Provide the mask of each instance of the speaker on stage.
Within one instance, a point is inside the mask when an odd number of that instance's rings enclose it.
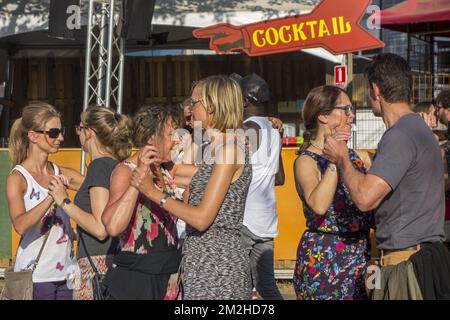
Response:
[[[125,12],[124,16],[125,18],[122,30],[121,36],[127,40],[133,40],[144,41],[149,39],[151,32],[151,24],[154,11],[155,0],[126,0]]]
[[[79,28],[77,22],[81,18],[78,16],[80,12],[80,0],[50,0],[49,23],[49,27],[48,36],[63,39],[74,39],[74,35],[75,29]]]

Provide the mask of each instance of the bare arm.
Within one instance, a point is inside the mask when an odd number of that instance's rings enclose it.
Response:
[[[23,198],[26,191],[26,182],[19,172],[14,171],[7,177],[6,184],[6,190],[9,212],[10,217],[14,228],[19,235],[23,235],[31,228],[41,221],[42,218],[54,202],[52,196],[47,196],[42,202],[30,210],[26,211]]]
[[[119,164],[113,172],[111,179],[111,183],[109,199],[102,216],[102,221],[108,234],[112,236],[118,236],[126,229],[132,217],[139,193],[138,189],[130,185],[130,180],[132,172],[129,168],[122,164]]]
[[[352,200],[361,211],[366,212],[377,208],[381,202],[391,191],[390,186],[382,179],[375,175],[368,173],[370,174],[365,175],[354,168],[349,158],[344,156],[338,165],[343,175],[345,184],[349,190]]]
[[[199,168],[194,165],[184,164],[178,164],[173,166],[173,168],[171,172],[170,172],[174,179],[176,185],[181,187],[183,188],[187,188],[198,169]]]
[[[318,169],[315,161],[310,157],[305,155],[299,157],[294,164],[294,170],[297,192],[302,193],[308,206],[318,215],[324,215],[328,210],[331,204],[335,194],[338,180],[338,176],[337,172],[333,172],[329,167],[321,178],[321,174]]]
[[[63,210],[82,228],[100,240],[104,240],[107,236],[106,230],[101,220],[103,211],[108,201],[110,191],[102,187],[91,187],[89,190],[92,214],[85,211],[73,203],[63,206]],[[55,177],[50,183],[49,189],[49,193],[54,199],[57,204],[61,207],[63,200],[68,197],[65,187],[59,179]]]
[[[70,184],[69,188],[76,191],[78,190],[83,182],[85,177],[82,175],[77,171],[73,169],[64,167],[60,167],[61,173],[65,176],[69,178]]]
[[[215,164],[213,168],[212,173],[206,186],[205,192],[201,203],[197,206],[190,205],[179,201],[168,198],[164,208],[172,214],[180,218],[198,230],[203,231],[207,229],[213,222],[216,217],[231,184],[235,178],[241,174],[243,167],[235,158],[234,163],[228,164]],[[154,187],[152,175],[150,170],[146,170],[145,167],[138,167],[133,174],[132,181],[132,185],[134,185],[148,198],[157,203],[163,198],[164,194]],[[228,145],[223,150],[228,150],[231,148],[237,148],[236,145]]]

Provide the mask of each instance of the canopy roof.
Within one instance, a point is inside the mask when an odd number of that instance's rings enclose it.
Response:
[[[237,0],[233,1],[215,0],[204,1],[200,0],[156,0],[155,8],[152,22],[153,34],[168,32],[167,42],[162,45],[155,45],[152,49],[208,49],[208,39],[194,39],[191,32],[194,28],[210,26],[219,23],[228,23],[239,25],[275,18],[306,13],[310,12],[320,0]],[[0,47],[24,49],[79,49],[85,46],[87,17],[83,15],[81,21],[82,29],[75,32],[75,40],[66,40],[54,39],[47,36],[49,6],[50,0],[25,0],[19,1],[3,0],[0,6]],[[322,48],[304,50],[304,51],[336,63],[342,63],[343,56],[335,56]],[[127,51],[140,50],[146,50],[145,46],[136,46],[136,42],[126,44]],[[83,7],[82,12],[86,13],[87,0],[82,0]]]
[[[409,32],[413,34],[424,35],[450,36],[450,0],[407,0],[397,5],[381,11],[381,26],[392,30],[404,32]]]

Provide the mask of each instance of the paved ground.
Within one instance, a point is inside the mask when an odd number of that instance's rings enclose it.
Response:
[[[292,285],[292,281],[290,280],[280,280],[276,282],[281,293],[286,300],[295,300],[296,298],[294,290]],[[2,289],[3,288],[4,280],[2,279],[0,279],[0,293]]]

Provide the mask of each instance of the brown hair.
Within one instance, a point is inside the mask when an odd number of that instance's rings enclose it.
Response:
[[[117,113],[111,108],[100,106],[89,106],[81,115],[81,122],[87,127],[93,129],[96,133],[97,139],[105,150],[118,160],[121,161],[129,157],[131,153],[132,145],[131,137],[132,133],[132,123],[130,118],[126,115]]]
[[[22,115],[20,118],[16,119],[11,128],[9,139],[9,150],[10,160],[13,166],[15,166],[23,162],[27,156],[29,146],[28,131],[34,131],[43,130],[46,123],[54,117],[61,118],[61,114],[52,106],[43,102],[36,102],[25,107],[22,111]]]
[[[134,128],[133,137],[133,143],[136,148],[140,148],[144,146],[150,138],[156,134],[162,135],[164,127],[168,120],[173,122],[174,127],[178,127],[180,120],[180,115],[181,109],[169,105],[165,106],[159,105],[150,105],[146,106],[142,106],[133,117],[133,124]]]
[[[432,102],[430,101],[423,101],[425,102],[420,102],[414,105],[413,108],[412,108],[415,113],[424,112],[428,114],[430,111],[431,105],[432,107]]]
[[[318,128],[318,117],[323,114],[330,114],[338,102],[339,96],[346,91],[336,86],[326,85],[314,88],[310,91],[304,103],[301,116],[306,130],[303,135],[304,141],[298,152],[299,154],[310,146],[310,141],[314,139],[316,136]]]

